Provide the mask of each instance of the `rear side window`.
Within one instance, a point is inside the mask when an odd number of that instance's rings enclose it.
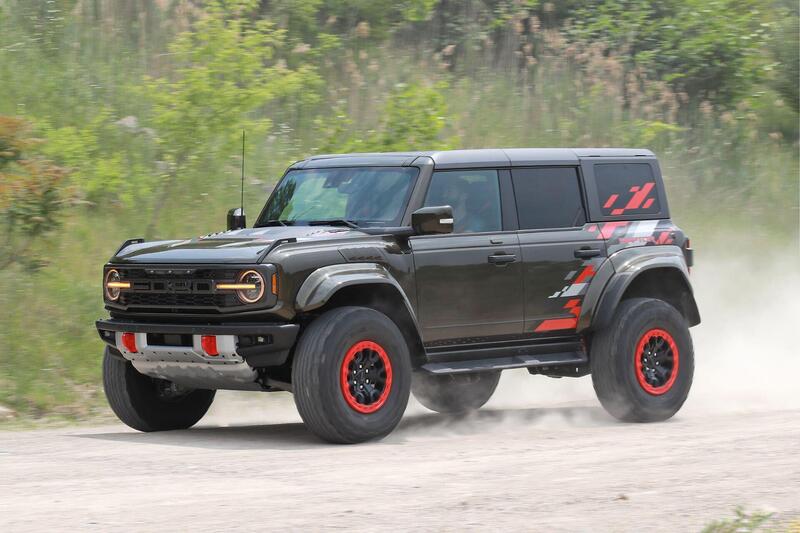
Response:
[[[586,218],[582,202],[577,172],[575,168],[538,168],[534,169],[516,169],[511,172],[516,201],[520,229],[532,229],[563,228],[581,226],[585,223]]]
[[[598,164],[594,166],[595,179],[603,216],[640,215],[659,214],[661,209],[658,198],[658,192],[656,188],[656,180],[650,165],[641,163],[612,163],[608,164]]]

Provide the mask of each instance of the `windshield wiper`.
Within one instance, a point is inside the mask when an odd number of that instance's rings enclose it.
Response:
[[[308,224],[310,226],[325,225],[336,226],[344,226],[355,229],[359,228],[358,224],[351,220],[341,219],[327,219],[325,220],[317,220],[309,221]]]
[[[269,220],[260,225],[261,226],[288,226],[293,224],[293,221],[287,220],[280,220],[274,219],[276,220]]]

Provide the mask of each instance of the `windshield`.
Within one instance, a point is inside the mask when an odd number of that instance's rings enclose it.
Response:
[[[290,171],[278,185],[255,226],[279,224],[299,224],[322,223],[326,221],[344,221],[361,226],[398,226],[418,172],[416,167],[352,167],[299,170]]]

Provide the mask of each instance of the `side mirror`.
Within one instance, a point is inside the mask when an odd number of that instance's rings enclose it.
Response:
[[[433,206],[419,209],[412,213],[412,227],[415,235],[438,234],[448,234],[453,232],[453,227],[454,223],[452,206]]]
[[[227,218],[227,230],[235,230],[242,229],[246,228],[246,217],[244,211],[240,208],[233,208],[228,211]]]

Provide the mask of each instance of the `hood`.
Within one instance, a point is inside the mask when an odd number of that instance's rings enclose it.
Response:
[[[183,264],[208,263],[253,264],[278,239],[294,238],[299,242],[306,241],[347,238],[365,236],[362,232],[348,228],[324,226],[279,226],[277,227],[253,228],[221,232],[187,240],[154,241],[128,245],[121,250],[111,259],[111,263],[138,263],[142,264],[157,263]]]

